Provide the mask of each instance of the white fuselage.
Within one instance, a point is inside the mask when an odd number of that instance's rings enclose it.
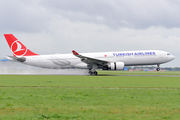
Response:
[[[107,61],[110,63],[113,62],[123,62],[125,66],[129,66],[146,65],[156,65],[168,62],[174,59],[175,57],[167,52],[163,51],[155,50],[142,50],[138,51],[126,51],[112,52],[108,52],[90,53],[81,53],[81,55],[96,59]],[[88,65],[86,63],[82,62],[80,58],[77,57],[72,54],[55,54],[51,55],[42,55],[30,56],[26,56],[26,61],[23,63],[26,64],[39,67],[56,69],[71,68],[79,68],[88,69]],[[101,66],[100,66],[97,68],[101,68]]]

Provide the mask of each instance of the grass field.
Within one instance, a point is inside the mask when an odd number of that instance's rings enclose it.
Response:
[[[61,76],[53,75],[55,76],[45,75],[0,75],[0,119],[13,119],[18,120],[27,119],[32,120],[57,119],[73,119],[77,120],[81,119],[90,120],[94,119],[95,120],[108,119],[112,120],[117,119],[122,119],[126,120],[133,119],[145,119],[149,120],[154,119],[180,119],[180,77],[168,77],[146,76],[109,76],[105,75],[95,76]],[[142,72],[136,74],[147,74]],[[178,73],[174,73],[170,75],[174,75]],[[168,74],[163,73],[164,76]],[[115,75],[116,73],[110,73]],[[108,74],[106,73],[100,73],[103,74]]]

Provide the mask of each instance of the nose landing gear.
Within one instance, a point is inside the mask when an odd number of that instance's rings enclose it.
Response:
[[[159,71],[160,71],[160,65],[158,63],[156,70]]]

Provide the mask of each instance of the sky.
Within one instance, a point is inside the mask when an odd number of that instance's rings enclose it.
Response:
[[[123,51],[142,50],[160,50],[167,51],[176,56],[176,59],[168,63],[160,65],[164,67],[180,67],[180,53],[179,55],[180,47],[180,17],[179,13],[180,9],[180,0],[102,0],[26,0],[0,0],[0,51],[0,57],[3,57],[7,55],[12,55],[10,50],[3,35],[9,33],[13,34],[26,46],[32,51],[39,54],[71,53],[72,49],[80,53],[89,52]]]

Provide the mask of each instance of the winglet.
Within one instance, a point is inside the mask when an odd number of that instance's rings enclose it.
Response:
[[[72,50],[72,53],[76,56],[80,54],[78,53],[74,50]]]

